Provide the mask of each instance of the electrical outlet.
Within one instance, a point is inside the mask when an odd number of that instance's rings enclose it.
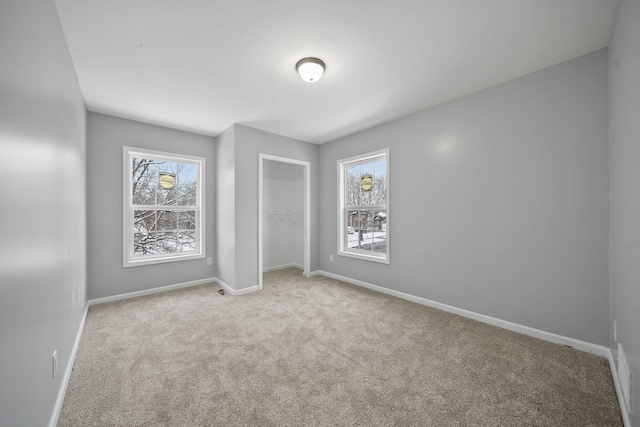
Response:
[[[207,265],[212,265],[213,261],[212,257],[208,257],[207,260]]]
[[[330,254],[329,257],[329,261],[332,262],[334,261],[333,256],[333,254]]]
[[[57,350],[55,350],[52,356],[52,378],[55,378],[57,369]]]

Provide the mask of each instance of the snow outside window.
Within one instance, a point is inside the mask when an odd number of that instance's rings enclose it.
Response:
[[[123,217],[124,241],[124,267],[194,259],[205,257],[204,202],[204,184],[205,158],[196,157],[129,147],[123,147],[124,167],[124,213]]]
[[[378,151],[338,161],[339,184],[338,241],[338,255],[352,257],[376,262],[389,263],[389,247],[388,243],[389,223],[389,174],[388,149]]]

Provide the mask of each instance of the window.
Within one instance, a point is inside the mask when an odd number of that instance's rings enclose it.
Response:
[[[389,252],[388,241],[389,223],[388,218],[389,210],[388,149],[366,154],[338,161],[339,184],[338,241],[338,254],[345,256],[383,263],[389,263]]]
[[[205,258],[204,193],[205,158],[125,147],[123,151],[124,165],[124,267],[194,259]]]

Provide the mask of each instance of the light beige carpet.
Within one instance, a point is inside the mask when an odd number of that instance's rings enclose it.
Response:
[[[263,291],[240,297],[221,296],[213,284],[91,307],[59,420],[59,426],[596,426],[623,426],[607,360],[563,346],[553,344],[322,277],[306,279],[294,268],[265,274]]]

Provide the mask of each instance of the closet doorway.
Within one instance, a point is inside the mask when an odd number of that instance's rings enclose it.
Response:
[[[291,266],[302,267],[304,276],[308,276],[310,271],[310,162],[259,153],[258,249],[258,288],[263,289],[263,272]]]

